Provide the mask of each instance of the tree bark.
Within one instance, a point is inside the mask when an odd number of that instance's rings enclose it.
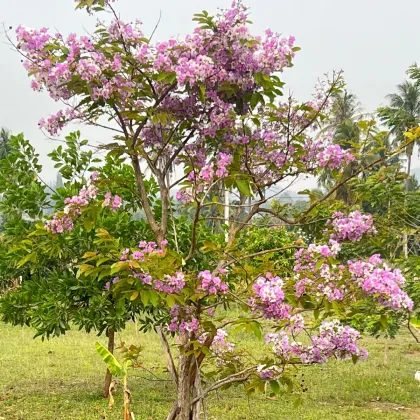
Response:
[[[206,410],[204,402],[204,398],[203,391],[201,384],[201,377],[199,368],[197,368],[196,373],[196,378],[194,383],[193,392],[193,402],[191,411],[191,420],[200,420],[201,416],[201,405],[203,408],[204,420],[207,420]]]
[[[111,384],[112,379],[112,375],[110,371],[107,369],[105,379],[103,395],[105,399],[109,397],[109,388]],[[115,340],[115,333],[113,329],[110,329],[108,333],[108,349],[113,355],[115,343],[114,338]]]
[[[190,391],[191,387],[190,376],[190,369],[191,365],[192,355],[188,354],[191,349],[188,343],[188,332],[180,335],[181,342],[183,347],[179,358],[179,370],[178,383],[177,402],[178,410],[176,418],[178,420],[190,420],[191,410],[191,402]]]
[[[388,338],[385,339],[384,348],[384,355],[383,362],[384,366],[388,366],[388,360],[389,346],[389,342]]]
[[[157,242],[159,246],[164,238],[162,231],[153,214],[145,187],[143,179],[143,175],[141,169],[139,160],[137,155],[131,155],[132,164],[136,178],[136,184],[140,195],[140,199],[148,222],[153,232]]]

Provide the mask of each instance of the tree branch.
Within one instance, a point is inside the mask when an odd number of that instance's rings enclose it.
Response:
[[[178,374],[176,369],[175,366],[171,352],[170,347],[165,334],[160,326],[156,328],[162,344],[167,362],[168,366],[168,369],[171,375],[176,387],[178,386]]]
[[[140,199],[147,219],[159,245],[164,238],[160,227],[157,223],[152,211],[148,198],[143,179],[143,175],[140,167],[139,160],[137,155],[132,155],[131,157],[132,163],[136,178],[136,184],[140,194]]]
[[[203,391],[201,396],[194,399],[191,404],[193,404],[209,394],[211,392],[218,389],[223,386],[231,383],[238,382],[244,382],[248,380],[252,373],[252,370],[256,369],[256,366],[252,366],[240,372],[233,374],[222,379]],[[246,376],[240,376],[244,374]]]
[[[188,254],[186,258],[185,257],[185,262],[189,261],[194,255],[195,250],[196,246],[197,228],[201,208],[200,203],[197,202],[197,207],[194,216],[192,228],[191,243],[190,249]]]
[[[304,247],[300,245],[292,245],[290,246],[289,246],[267,250],[260,251],[255,253],[246,255],[239,257],[238,257],[234,260],[224,264],[223,267],[224,268],[238,261],[244,260],[250,258],[274,252],[278,252],[293,249],[299,249]]]

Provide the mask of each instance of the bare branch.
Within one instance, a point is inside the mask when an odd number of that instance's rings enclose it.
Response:
[[[168,369],[176,386],[178,386],[178,375],[173,359],[169,344],[166,337],[165,333],[163,331],[162,327],[157,327],[156,329],[161,340],[168,366]]]
[[[239,257],[238,257],[234,260],[224,264],[223,268],[224,268],[238,261],[239,261],[259,256],[264,255],[269,253],[278,252],[284,251],[292,249],[299,249],[303,247],[304,246],[298,245],[293,245],[289,246],[267,250],[260,251],[255,253],[246,255]]]
[[[226,377],[217,382],[208,388],[204,390],[202,396],[195,398],[192,402],[192,404],[196,403],[197,401],[206,396],[211,392],[220,388],[221,387],[230,383],[239,382],[244,382],[248,380],[252,373],[251,371],[255,370],[257,366],[253,366],[239,372]]]

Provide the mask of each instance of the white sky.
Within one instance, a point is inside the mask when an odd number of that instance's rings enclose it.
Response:
[[[395,85],[403,81],[407,67],[420,58],[420,31],[412,19],[420,15],[420,0],[414,0],[307,0],[245,0],[246,4],[251,7],[251,19],[254,23],[254,33],[259,33],[268,27],[285,35],[294,35],[298,46],[302,48],[295,60],[295,67],[286,71],[283,78],[287,83],[286,87],[292,90],[301,101],[309,99],[318,78],[335,69],[344,69],[349,90],[356,94],[363,105],[365,111],[372,111],[385,102],[385,96],[394,91]],[[48,95],[33,92],[17,53],[11,51],[3,34],[0,45],[0,125],[16,133],[23,132],[41,154],[41,162],[45,165],[44,176],[47,180],[55,180],[55,173],[46,154],[58,145],[46,139],[37,126],[38,120],[61,108]],[[157,0],[153,1],[135,0],[120,0],[114,4],[124,20],[133,20],[138,18],[144,22],[144,31],[146,35],[150,34],[157,21],[161,10],[162,18],[154,40],[163,40],[173,36],[183,36],[195,26],[191,19],[193,14],[205,9],[211,12],[216,12],[217,7],[229,8],[231,0],[214,0],[210,2],[202,0]],[[0,21],[7,27],[22,24],[29,27],[45,26],[56,29],[65,34],[72,32],[79,33],[94,26],[95,18],[90,17],[83,11],[74,11],[75,3],[71,0],[0,0]],[[89,127],[78,127],[73,124],[67,132],[80,128],[84,137],[94,141],[106,141],[112,134]],[[417,156],[413,166],[420,166]],[[314,186],[305,184],[299,186],[306,188]]]

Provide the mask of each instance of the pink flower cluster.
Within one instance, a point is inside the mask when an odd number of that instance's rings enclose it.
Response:
[[[355,282],[368,296],[372,296],[379,304],[386,307],[390,307],[395,310],[411,310],[413,307],[413,302],[407,294],[401,289],[405,284],[405,279],[399,269],[392,270],[383,263],[379,255],[373,255],[368,262],[356,261],[349,261],[347,265],[352,276],[351,280]]]
[[[64,210],[64,214],[59,213],[55,213],[52,219],[47,221],[45,225],[46,230],[55,234],[59,234],[73,230],[74,225],[73,220],[81,214],[81,209],[97,198],[98,190],[94,184],[94,180],[97,174],[92,174],[92,175],[88,182],[86,187],[82,188],[77,196],[67,197],[64,202],[65,205]]]
[[[94,182],[98,177],[98,172],[93,172],[85,187],[82,188],[76,196],[71,197],[67,197],[64,201],[65,206],[62,213],[55,213],[52,218],[46,222],[45,227],[49,232],[56,234],[72,231],[74,227],[74,219],[82,214],[82,209],[97,198],[98,194],[98,189]],[[103,207],[111,207],[114,212],[122,205],[122,199],[116,194],[113,199],[111,193],[106,193],[104,202],[103,203]]]
[[[210,184],[216,179],[221,179],[226,178],[229,174],[227,167],[232,163],[232,156],[223,152],[218,153],[217,157],[211,160],[210,163],[205,164],[205,159],[201,158],[201,153],[197,148],[195,151],[200,158],[196,160],[195,165],[198,170],[197,174],[194,170],[189,172],[187,179],[191,183],[191,187],[181,190],[176,193],[176,198],[184,204],[186,204],[192,201],[195,193],[205,193],[208,186]],[[189,147],[190,151],[193,148]]]
[[[357,242],[366,234],[376,234],[377,232],[373,225],[373,217],[370,215],[362,215],[359,211],[355,211],[346,216],[341,212],[337,212],[333,214],[332,224],[333,232],[330,237],[338,242],[349,241]],[[327,224],[332,223],[328,219]]]
[[[347,165],[351,162],[355,160],[354,155],[348,152],[346,152],[337,144],[330,144],[323,149],[318,155],[317,158],[318,162],[321,167],[327,167],[332,170],[334,169],[338,169],[343,166]]]
[[[232,156],[229,155],[225,153],[219,152],[218,157],[216,175],[219,178],[224,178],[228,176],[228,171],[226,167],[230,165],[232,161]]]
[[[181,190],[177,191],[175,196],[177,200],[184,204],[187,204],[193,201],[194,197],[193,199],[192,191],[186,190],[182,189],[184,190]]]
[[[120,20],[113,20],[108,28],[108,32],[111,39],[116,41],[123,39],[125,44],[130,43],[136,44],[141,43],[144,39],[144,35],[140,28],[141,28],[142,22],[138,20],[133,24],[129,23],[126,23],[119,19]],[[119,70],[121,65],[114,62],[114,69]],[[120,64],[120,56],[118,61]]]
[[[297,314],[292,316],[291,316],[289,320],[289,324],[287,326],[288,330],[293,334],[297,334],[303,331],[304,329],[304,319],[302,315],[301,314]]]
[[[108,192],[108,193],[105,194],[103,205],[104,207],[108,207],[115,211],[122,206],[122,198],[119,196],[118,195],[114,195],[114,197],[112,197],[112,194]]]
[[[166,42],[164,48],[157,47],[162,55],[159,59],[159,66],[167,71],[171,68],[175,70],[179,84],[195,85],[202,82],[208,89],[226,82],[235,83],[245,88],[254,86],[253,73],[269,74],[273,72],[280,72],[286,67],[290,66],[290,58],[294,56],[293,46],[294,37],[286,38],[267,30],[264,37],[252,37],[249,33],[247,25],[247,9],[239,2],[234,2],[231,8],[222,14],[215,23],[215,29],[207,29],[197,28],[192,35],[188,35],[185,40],[174,47],[170,47]]]
[[[265,277],[259,277],[253,285],[252,288],[255,296],[249,300],[249,304],[253,309],[254,311],[261,310],[265,318],[280,320],[290,318],[290,306],[284,303],[283,281],[280,277],[274,276],[270,273],[266,273]]]
[[[295,254],[296,262],[294,269],[295,272],[302,272],[308,270],[314,272],[316,264],[320,258],[326,258],[330,257],[335,258],[341,250],[340,244],[334,240],[330,240],[330,245],[322,245],[310,244],[307,249],[303,248],[299,249]]]
[[[343,300],[346,294],[353,295],[361,292],[371,297],[382,306],[391,308],[395,310],[412,310],[413,302],[403,289],[405,280],[400,270],[387,267],[382,261],[379,255],[374,255],[367,261],[348,261],[347,265],[323,262],[319,264],[321,257],[335,257],[340,249],[339,244],[333,241],[332,247],[311,244],[307,249],[300,249],[296,254],[296,263],[294,269],[296,273],[294,286],[296,295],[299,299],[304,294],[309,293],[320,301],[325,296],[330,302]],[[373,227],[369,224],[368,231]],[[359,237],[359,234],[351,237]]]
[[[158,280],[155,281],[154,288],[158,291],[170,294],[179,294],[185,286],[185,275],[181,272],[176,272],[173,276],[168,275],[164,275],[164,281]]]
[[[42,118],[39,122],[38,124],[41,129],[44,129],[49,133],[54,136],[57,135],[66,124],[66,119],[64,114],[62,110],[60,110],[56,113],[51,115],[46,119]]]
[[[342,300],[346,292],[348,291],[346,282],[343,282],[343,275],[344,265],[338,265],[330,264],[325,261],[317,268],[319,262],[328,258],[335,258],[341,249],[339,244],[335,240],[330,240],[330,245],[320,245],[310,244],[307,249],[301,249],[295,254],[296,262],[294,270],[297,274],[294,286],[296,295],[299,299],[304,294],[309,292],[320,301],[325,296],[330,302]]]
[[[172,275],[165,274],[162,279],[155,279],[148,273],[143,271],[139,271],[135,268],[131,268],[132,276],[141,280],[142,283],[150,286],[157,291],[169,294],[179,294],[185,286],[185,275],[181,272],[176,272]],[[120,259],[121,261],[134,262],[132,261],[146,262],[149,257],[163,255],[165,251],[165,247],[169,243],[165,240],[163,240],[160,247],[154,242],[141,241],[138,245],[138,249],[133,251],[127,248],[122,253]]]
[[[146,259],[146,257],[154,254],[157,255],[164,255],[164,250],[168,243],[167,239],[161,242],[161,249],[155,242],[151,241],[147,242],[148,241],[140,241],[138,245],[138,250],[132,251],[128,248],[123,251],[120,260],[123,261],[140,261],[144,262]]]
[[[73,221],[73,220],[69,215],[63,214],[65,215],[60,215],[56,213],[55,213],[52,218],[52,219],[46,222],[45,227],[47,231],[52,233],[55,234],[60,234],[66,232],[72,231],[74,226]]]
[[[105,285],[105,290],[110,290],[111,284],[111,282],[107,282]],[[115,277],[112,282],[112,284],[115,284],[119,282],[120,280],[120,278],[119,277]]]
[[[178,331],[181,333],[186,333],[193,334],[197,333],[200,327],[200,324],[197,318],[192,315],[190,310],[186,307],[183,307],[179,305],[175,305],[170,309],[171,320],[168,326],[169,331],[173,332]]]
[[[226,341],[226,337],[229,335],[222,329],[217,329],[217,331],[212,343],[211,348],[211,349],[216,355],[220,357],[221,356],[226,352],[233,353],[235,348],[234,344]]]
[[[214,276],[208,269],[199,273],[198,278],[202,281],[198,289],[207,292],[211,295],[215,295],[219,293],[223,294],[227,293],[229,289],[227,284],[222,282],[219,276]]]
[[[294,341],[290,341],[288,336],[284,331],[277,334],[266,334],[266,340],[267,344],[273,343],[273,352],[282,359],[287,361],[295,358],[299,358],[303,364],[325,363],[332,357],[342,360],[350,359],[355,356],[364,360],[368,357],[366,349],[358,348],[357,341],[360,337],[360,333],[356,330],[348,326],[342,326],[338,320],[334,320],[329,322],[323,322],[319,330],[319,335],[311,337],[311,345],[305,345],[300,342]]]
[[[260,365],[257,368],[257,372],[259,375],[261,379],[268,380],[272,380],[280,376],[282,372],[282,371],[278,366],[274,366]]]
[[[213,356],[217,357],[217,364],[220,365],[226,360],[226,356],[229,356],[233,354],[235,349],[235,344],[230,342],[226,341],[227,336],[228,336],[227,332],[222,329],[217,329],[216,334],[214,337],[210,347]],[[208,333],[202,333],[197,339],[198,343],[204,344],[208,336]]]

